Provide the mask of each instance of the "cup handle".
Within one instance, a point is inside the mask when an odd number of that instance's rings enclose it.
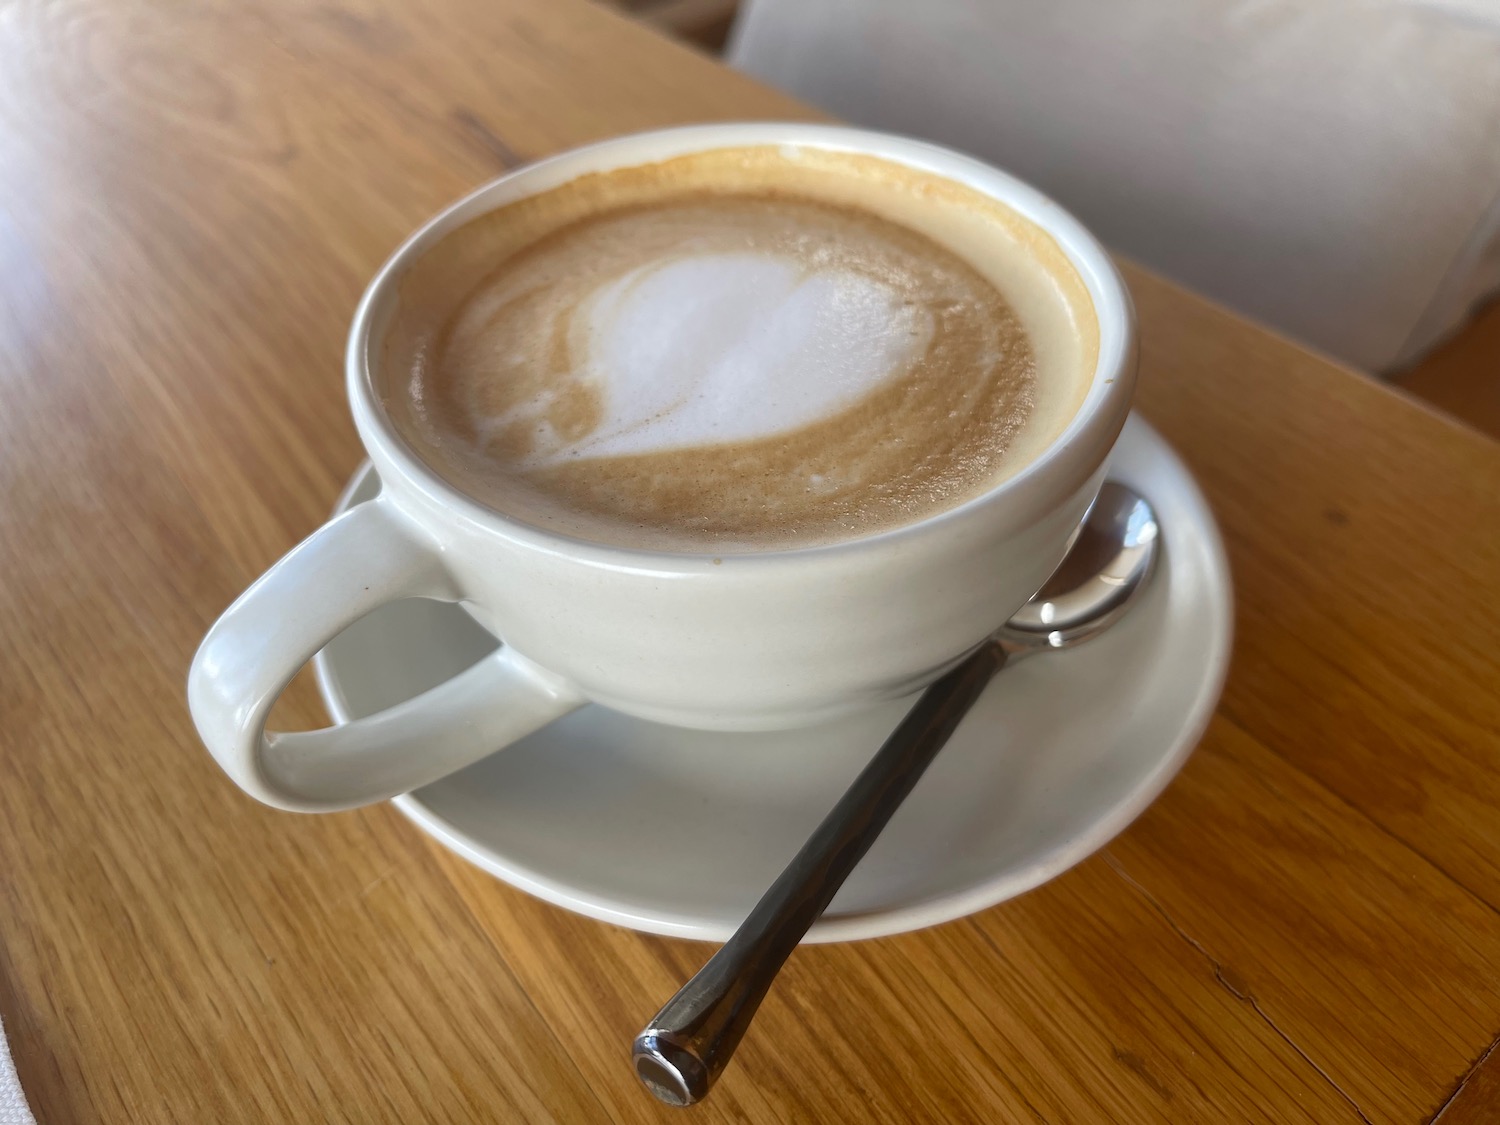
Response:
[[[322,527],[279,561],[222,614],[196,652],[188,678],[188,701],[199,734],[219,764],[242,789],[269,805],[295,811],[335,811],[379,801],[425,785],[488,755],[582,705],[584,699],[571,684],[504,646],[459,675],[409,701],[344,725],[307,732],[267,732],[265,723],[277,698],[304,663],[349,625],[385,603],[415,596],[454,602],[463,597],[441,560],[441,551],[382,497],[361,503]]]

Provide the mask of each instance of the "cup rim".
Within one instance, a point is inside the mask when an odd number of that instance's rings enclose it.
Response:
[[[841,555],[911,542],[965,524],[977,514],[1007,503],[1031,518],[1092,475],[1113,444],[1128,411],[1135,381],[1136,328],[1131,296],[1107,251],[1072,214],[1039,190],[978,158],[918,138],[842,125],[763,121],[678,126],[611,137],[543,157],[488,181],[428,219],[391,254],[366,289],[355,312],[346,347],[346,385],[356,427],[383,476],[393,474],[435,506],[448,509],[513,541],[554,553],[636,568],[642,565],[696,567],[709,560],[725,565],[763,564]],[[695,152],[773,143],[874,156],[961,183],[1003,203],[1052,237],[1082,279],[1092,304],[1100,339],[1095,367],[1083,400],[1065,427],[1044,451],[1012,475],[963,503],[908,524],[831,543],[763,549],[663,550],[608,543],[546,530],[493,509],[446,481],[406,444],[379,402],[371,360],[373,327],[407,268],[449,231],[503,204],[561,184],[585,173],[645,164]],[[1061,473],[1063,480],[1053,489],[1044,485]]]

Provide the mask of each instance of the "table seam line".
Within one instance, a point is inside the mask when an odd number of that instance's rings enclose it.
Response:
[[[1241,990],[1229,981],[1225,974],[1222,961],[1195,938],[1188,934],[1153,893],[1129,873],[1115,856],[1106,850],[1100,854],[1104,862],[1124,883],[1142,898],[1176,935],[1203,957],[1212,969],[1215,982],[1226,990],[1235,999],[1247,1004],[1270,1030],[1289,1047],[1343,1099],[1365,1125],[1373,1125],[1372,1120],[1350,1094],[1286,1032],[1277,1023],[1250,992]]]
[[[1468,1086],[1471,1080],[1500,1049],[1500,1034],[1470,1066],[1459,1079],[1454,1089],[1443,1101],[1428,1119],[1428,1125],[1438,1125],[1443,1116]]]

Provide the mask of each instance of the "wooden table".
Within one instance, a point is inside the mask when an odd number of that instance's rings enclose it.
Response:
[[[321,818],[274,813],[241,795],[200,749],[183,704],[184,670],[203,630],[240,589],[323,518],[361,455],[342,398],[339,355],[357,294],[400,237],[446,202],[517,162],[609,134],[687,120],[812,116],[807,109],[600,9],[570,0],[391,2],[17,0],[0,10],[0,1005],[22,1082],[41,1123],[676,1121],[637,1088],[623,1052],[638,1024],[706,955],[705,947],[617,930],[531,900],[441,852],[387,807]],[[1238,584],[1238,644],[1227,694],[1202,747],[1164,797],[1109,849],[1041,890],[967,920],[895,939],[799,951],[699,1121],[1396,1122],[1500,1121],[1500,447],[1134,268],[1144,350],[1141,408],[1189,460],[1223,520]],[[323,716],[305,683],[282,718],[314,726]]]

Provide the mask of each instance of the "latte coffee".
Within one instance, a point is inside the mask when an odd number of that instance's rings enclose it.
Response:
[[[484,505],[526,523],[571,537],[656,550],[706,552],[788,549],[862,537],[925,519],[981,495],[1034,460],[1064,429],[1083,401],[1097,359],[1098,329],[1085,284],[1050,236],[990,197],[944,178],[866,155],[769,146],[715,150],[581,177],[500,207],[449,232],[405,274],[375,362],[378,393],[400,436],[433,471]]]

